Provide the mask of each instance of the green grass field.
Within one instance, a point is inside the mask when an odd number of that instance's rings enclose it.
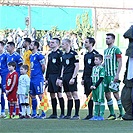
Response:
[[[81,132],[86,133],[133,133],[133,121],[127,121],[115,120],[111,120],[97,121],[81,120],[81,119],[85,117],[86,115],[87,110],[80,110],[80,120],[69,120],[49,119],[27,119],[9,120],[5,120],[2,118],[0,118],[0,133],[83,133]],[[108,113],[110,112],[106,111],[105,112],[105,118],[109,115]],[[46,113],[48,117],[52,111],[50,110]],[[118,113],[117,109],[116,111],[115,110],[116,114]]]

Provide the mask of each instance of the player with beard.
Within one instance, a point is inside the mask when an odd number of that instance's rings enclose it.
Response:
[[[30,95],[32,99],[32,115],[31,117],[33,118],[37,118],[44,119],[46,116],[44,111],[42,109],[42,112],[40,116],[38,118],[36,110],[37,106],[37,101],[36,96],[37,94],[41,102],[42,99],[42,95],[44,91],[43,88],[44,83],[44,79],[43,75],[45,71],[45,57],[38,51],[39,45],[40,44],[36,41],[32,41],[30,45],[30,49],[32,50],[32,54],[30,56],[31,70],[30,79],[31,77],[30,86]]]
[[[106,43],[108,47],[108,48],[104,50],[104,60],[105,76],[105,82],[104,80],[105,88],[105,96],[107,100],[107,103],[109,108],[110,114],[108,118],[108,120],[112,120],[116,119],[116,114],[115,116],[113,105],[113,101],[111,97],[111,93],[112,91],[115,98],[117,101],[118,107],[120,112],[120,116],[119,114],[118,119],[122,119],[121,118],[123,115],[123,111],[121,101],[121,99],[119,95],[119,88],[116,90],[112,90],[114,89],[109,87],[111,82],[117,83],[118,81],[119,83],[119,75],[121,70],[122,64],[122,53],[118,47],[114,45],[115,39],[115,35],[111,33],[108,33],[106,38]]]
[[[30,55],[32,54],[31,50],[29,48],[30,42],[31,44],[31,39],[29,38],[24,38],[24,40],[23,44],[22,44],[24,49],[25,49],[23,56],[24,64],[27,65],[28,65],[28,67],[30,68]],[[30,69],[29,69],[28,72],[27,73],[29,77],[30,75]]]

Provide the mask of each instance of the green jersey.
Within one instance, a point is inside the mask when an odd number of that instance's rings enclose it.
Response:
[[[104,77],[105,75],[104,67],[100,65],[101,66],[94,66],[92,72],[92,77],[91,75],[92,79],[92,82],[95,87],[96,82],[98,81],[100,77]]]
[[[93,100],[95,102],[99,102],[102,103],[100,102],[104,103],[104,85],[103,80],[96,89],[92,90]],[[100,77],[104,77],[105,75],[104,67],[100,65],[101,66],[94,66],[92,72],[92,80],[94,87],[95,85],[98,81]]]
[[[116,56],[118,54],[122,54],[122,53],[118,47],[114,46],[110,48],[107,48],[104,52],[104,61],[105,75],[108,76],[115,76],[117,71],[118,65],[118,64]]]

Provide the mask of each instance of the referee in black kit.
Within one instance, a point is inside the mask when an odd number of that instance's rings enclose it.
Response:
[[[71,42],[69,39],[66,39],[62,40],[62,48],[64,51],[65,52],[62,57],[62,63],[63,67],[62,68],[62,72],[60,78],[59,86],[63,85],[64,91],[66,93],[68,101],[67,102],[67,115],[63,118],[65,119],[78,120],[80,118],[79,115],[80,101],[78,97],[77,90],[77,76],[79,68],[79,60],[78,55],[75,51],[71,50]],[[71,119],[71,114],[73,106],[73,98],[75,102],[75,114]]]
[[[59,102],[61,111],[61,115],[59,117],[60,119],[64,118],[64,100],[62,96],[62,87],[57,86],[56,83],[57,82],[58,84],[58,79],[56,79],[60,76],[62,67],[62,51],[59,50],[60,40],[57,38],[52,38],[50,41],[49,46],[51,49],[52,50],[50,54],[49,52],[48,59],[46,74],[46,83],[48,83],[48,92],[50,92],[51,101],[53,113],[47,118],[54,119],[58,118],[57,113],[57,105],[56,92],[59,100]]]
[[[81,84],[84,85],[84,92],[86,95],[87,98],[88,96],[91,92],[92,90],[91,91],[90,87],[92,84],[91,76],[92,72],[92,69],[94,65],[95,67],[94,60],[94,55],[99,53],[94,49],[93,48],[94,44],[95,46],[95,39],[91,37],[86,37],[84,43],[85,49],[86,47],[87,52],[84,56],[84,67],[82,79]],[[82,120],[87,120],[93,117],[93,101],[91,98],[90,101],[88,103],[88,115]]]

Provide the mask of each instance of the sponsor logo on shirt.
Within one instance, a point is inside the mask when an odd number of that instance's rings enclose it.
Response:
[[[106,54],[105,59],[111,59],[113,57],[111,55],[107,55]]]

